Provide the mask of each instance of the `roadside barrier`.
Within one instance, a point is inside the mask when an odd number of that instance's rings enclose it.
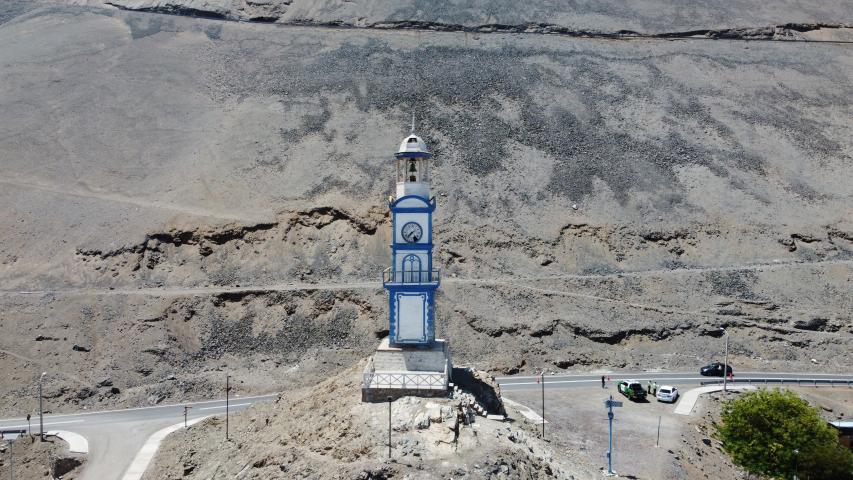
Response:
[[[741,383],[762,385],[774,384],[793,384],[817,387],[820,385],[827,385],[834,388],[836,385],[845,386],[849,388],[853,387],[853,379],[844,380],[836,379],[797,378],[747,378],[745,379],[730,379],[726,382],[730,384]],[[701,381],[700,385],[723,385],[723,379],[715,380]]]

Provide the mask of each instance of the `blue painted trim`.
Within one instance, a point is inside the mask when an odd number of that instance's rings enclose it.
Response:
[[[432,154],[428,152],[398,152],[394,154],[396,158],[431,158]]]
[[[435,197],[427,199],[418,195],[407,195],[397,199],[389,204],[389,208],[394,212],[402,212],[406,213],[421,212],[433,212],[436,207]],[[413,198],[422,201],[426,204],[422,207],[397,207],[397,204],[404,200]]]
[[[406,284],[402,283],[398,284],[389,284],[384,287],[391,292],[404,291],[408,292],[425,291],[434,291],[439,287],[437,282],[434,284]]]
[[[391,243],[392,252],[396,252],[399,250],[432,250],[434,246],[432,243],[423,243],[425,244],[417,243]]]
[[[429,241],[430,249],[428,255],[428,269],[431,271],[433,267],[433,247],[433,216],[431,212],[428,219],[429,225]],[[432,203],[431,201],[434,210],[436,201],[433,196]]]
[[[397,289],[389,294],[389,309],[390,315],[389,340],[392,344],[425,345],[431,344],[435,340],[434,299],[434,291],[428,290],[414,290],[410,293],[406,292],[405,294],[422,294],[426,296],[423,301],[424,309],[424,324],[423,326],[424,336],[418,339],[402,339],[398,338],[399,324],[398,307],[399,297]]]
[[[432,213],[434,210],[434,208],[425,207],[421,208],[413,207],[396,207],[391,210],[395,213]]]

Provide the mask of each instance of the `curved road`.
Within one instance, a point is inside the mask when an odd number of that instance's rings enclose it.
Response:
[[[703,377],[697,372],[645,372],[641,373],[621,372],[604,372],[591,375],[545,375],[546,388],[557,388],[586,387],[600,385],[602,375],[609,377],[611,382],[626,379],[633,379],[642,381],[651,380],[657,381],[658,385],[669,384],[678,386],[685,385],[698,385],[702,383],[723,382],[721,377]],[[815,384],[822,386],[833,384],[839,386],[853,385],[853,375],[810,373],[774,373],[752,372],[735,372],[734,383],[738,384],[751,382],[763,385],[766,381],[771,384],[784,383],[796,383],[800,381],[805,385],[811,385]],[[541,388],[538,376],[512,376],[497,378],[503,392],[533,388]]]
[[[120,480],[136,454],[151,435],[159,430],[183,421],[184,405],[191,406],[187,419],[191,419],[212,415],[225,413],[225,400],[220,400],[205,401],[116,410],[85,412],[62,414],[49,414],[44,416],[44,426],[45,432],[52,430],[67,430],[83,435],[88,440],[90,450],[81,476],[81,480]],[[230,412],[242,411],[254,402],[274,400],[279,394],[272,394],[249,397],[235,397],[230,400]],[[0,430],[27,429],[26,418],[0,419]],[[31,420],[32,432],[37,434],[39,430],[39,418],[35,414]]]
[[[191,406],[188,419],[225,413],[225,400],[216,400],[115,410],[44,415],[45,430],[66,430],[81,434],[88,439],[90,447],[88,459],[81,478],[93,480],[120,480],[132,460],[149,436],[161,429],[183,421],[184,405]],[[718,378],[700,376],[697,372],[602,372],[597,374],[574,375],[545,375],[545,381],[547,389],[600,386],[601,374],[609,377],[611,383],[621,379],[655,380],[660,384],[686,386],[722,380]],[[766,380],[772,383],[801,381],[806,385],[820,385],[853,386],[853,375],[802,373],[781,373],[737,372],[735,378],[737,383],[749,381],[761,384]],[[503,392],[542,388],[537,376],[514,376],[497,378]],[[235,397],[230,401],[231,412],[243,410],[253,403],[275,399],[278,393],[249,397]],[[25,418],[0,419],[0,430],[23,429],[28,428]],[[32,418],[32,432],[38,432],[38,416]]]

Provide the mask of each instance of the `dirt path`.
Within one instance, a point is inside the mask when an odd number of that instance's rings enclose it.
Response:
[[[45,367],[44,370],[48,370],[48,367],[44,361],[31,358],[11,351],[6,349],[0,349],[0,354],[5,354],[23,361],[27,363],[38,365],[40,367]],[[84,386],[88,386],[88,383],[76,376],[50,368],[52,373],[66,378]]]
[[[446,284],[511,286],[531,289],[550,294],[559,294],[591,299],[611,301],[638,308],[654,308],[661,311],[695,314],[701,312],[681,311],[673,309],[661,310],[657,307],[592,295],[539,288],[523,283],[554,280],[589,279],[601,279],[658,275],[673,275],[709,272],[746,271],[765,271],[782,269],[816,267],[830,265],[846,265],[853,266],[853,260],[826,260],[811,262],[785,262],[713,267],[694,267],[674,269],[659,269],[608,273],[604,274],[564,274],[514,277],[510,276],[487,279],[473,278],[445,278],[441,281]],[[355,280],[351,282],[331,283],[324,282],[280,283],[261,285],[237,286],[161,287],[143,288],[80,288],[29,290],[0,290],[0,296],[43,295],[134,295],[167,297],[217,294],[224,293],[240,293],[288,291],[341,290],[377,289],[383,287],[380,281]]]
[[[257,216],[257,212],[247,213],[200,208],[194,206],[180,205],[141,198],[133,197],[118,193],[93,190],[87,186],[78,183],[75,187],[53,185],[48,183],[11,179],[0,179],[0,184],[38,190],[58,194],[113,202],[124,203],[140,207],[167,210],[202,217],[216,218],[224,220],[254,223],[263,222]],[[272,217],[271,212],[268,217]]]

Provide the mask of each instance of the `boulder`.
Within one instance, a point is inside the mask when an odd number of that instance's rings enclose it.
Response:
[[[825,329],[829,319],[823,318],[812,318],[807,320],[799,320],[794,322],[794,328],[803,330],[816,331],[821,331]]]
[[[489,414],[506,415],[506,411],[502,402],[499,385],[493,376],[483,371],[466,368],[453,368],[452,375],[453,382],[461,389],[471,394],[475,397],[477,402],[483,406]]]

